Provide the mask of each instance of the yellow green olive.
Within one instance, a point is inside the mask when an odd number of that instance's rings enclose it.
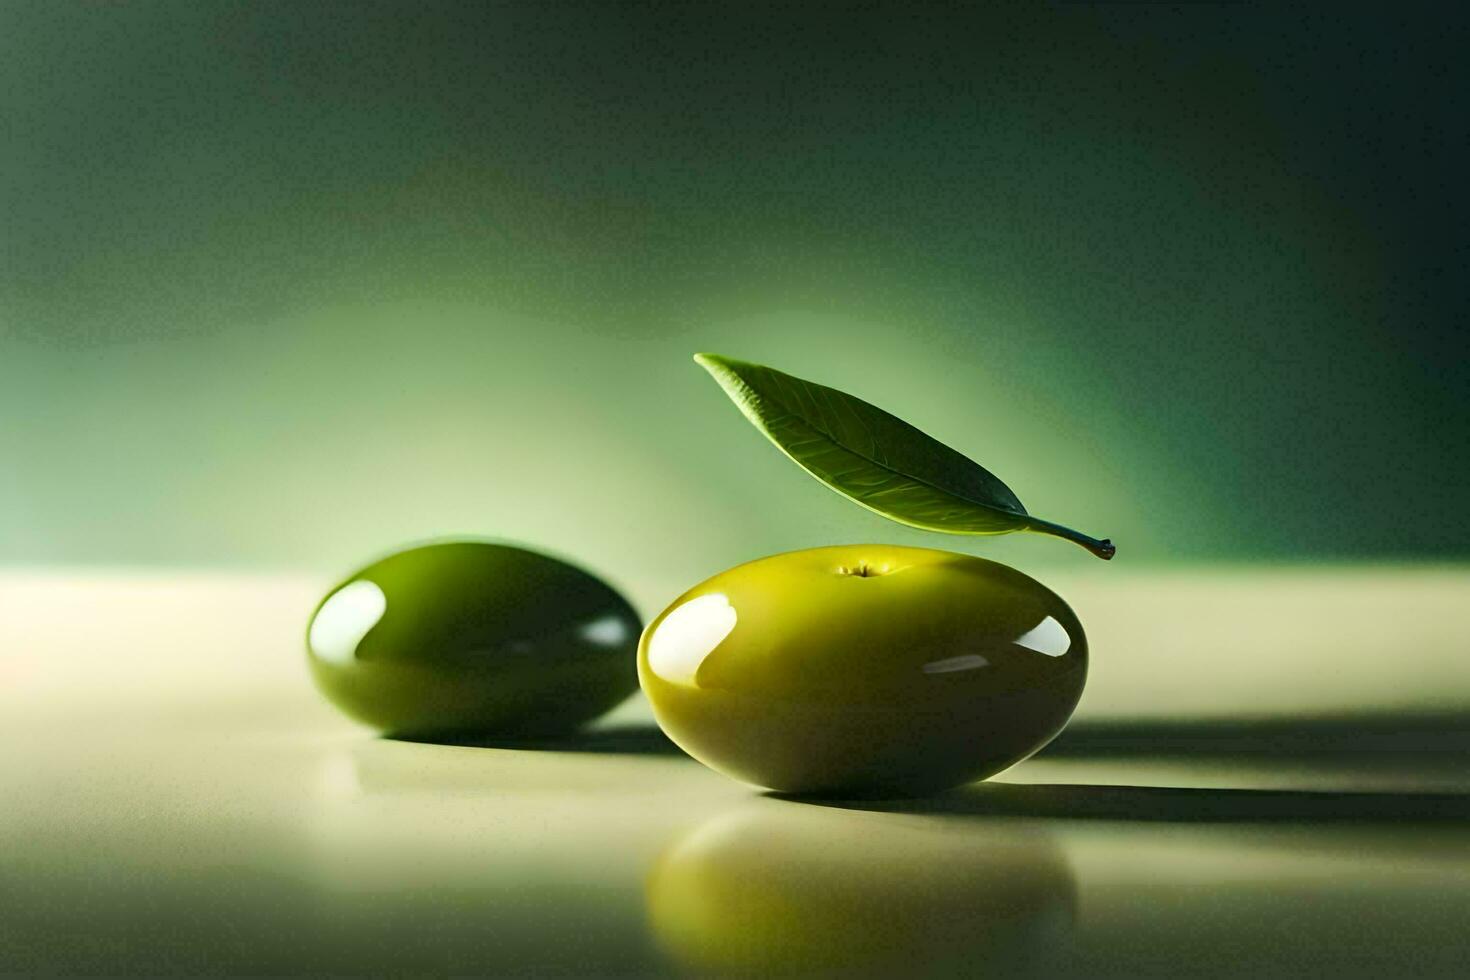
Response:
[[[331,590],[312,615],[307,634],[308,659],[314,681],[326,697],[349,716],[383,731],[397,735],[480,734],[511,738],[565,733],[614,706],[637,687],[632,655],[641,623],[629,603],[596,577],[557,559],[512,546],[474,541],[429,544],[400,552],[365,567]]]
[[[856,797],[924,795],[994,774],[1038,750],[1061,730],[1080,697],[1086,676],[1087,646],[1079,621],[1063,600],[1038,582],[1002,564],[949,552],[884,545],[824,547],[776,555],[731,568],[686,592],[648,626],[638,648],[639,679],[664,732],[698,761],[738,779],[783,793]]]

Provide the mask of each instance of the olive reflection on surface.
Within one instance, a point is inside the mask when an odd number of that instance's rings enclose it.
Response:
[[[646,883],[650,924],[658,944],[680,967],[699,974],[840,973],[844,975],[912,975],[925,972],[1003,970],[1044,973],[1065,954],[1074,918],[1076,888],[1073,874],[1061,850],[1044,832],[1002,824],[963,827],[926,817],[811,807],[766,800],[760,805],[719,816],[674,843],[655,864]]]

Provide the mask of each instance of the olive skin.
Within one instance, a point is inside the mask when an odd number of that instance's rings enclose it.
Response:
[[[1040,749],[1062,729],[1080,697],[1086,677],[1087,644],[1080,622],[1062,599],[1028,576],[1001,564],[950,552],[885,545],[857,545],[810,549],[767,557],[732,568],[687,591],[647,626],[638,646],[639,678],[658,722],[671,739],[697,760],[734,778],[782,793],[853,798],[926,795],[997,773]]]
[[[636,688],[633,654],[641,623],[633,609],[617,592],[595,577],[560,560],[517,547],[480,541],[457,541],[420,546],[396,553],[365,567],[331,590],[314,612],[306,633],[310,673],[321,692],[348,716],[389,734],[402,736],[479,735],[513,739],[563,734],[615,706]]]

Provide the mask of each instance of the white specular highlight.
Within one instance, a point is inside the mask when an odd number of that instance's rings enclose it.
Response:
[[[1072,640],[1064,627],[1052,616],[1048,616],[1029,631],[1014,640],[1013,644],[1053,657],[1064,656],[1070,649]]]
[[[983,656],[976,654],[968,654],[926,663],[921,668],[924,673],[931,674],[948,673],[982,668],[989,665],[989,661]]]
[[[648,665],[652,672],[667,682],[695,687],[695,677],[700,665],[734,629],[738,615],[723,593],[710,593],[693,599],[670,612],[650,636],[648,647]]]
[[[377,584],[366,580],[359,580],[348,584],[330,596],[324,603],[312,621],[308,637],[308,644],[318,659],[334,664],[347,664],[352,662],[359,643],[386,612],[386,595]]]
[[[624,643],[629,637],[630,632],[625,622],[617,615],[607,615],[591,621],[580,627],[579,632],[583,638],[597,645],[608,647],[615,647]]]

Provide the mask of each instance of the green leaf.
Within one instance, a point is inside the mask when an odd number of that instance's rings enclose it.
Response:
[[[703,352],[693,358],[719,382],[746,417],[792,460],[830,488],[886,518],[921,529],[958,534],[996,534],[1026,530],[1054,535],[1073,541],[1104,560],[1112,558],[1116,550],[1110,541],[1095,539],[1065,527],[1030,516],[1014,493],[999,479],[978,464],[898,418],[856,397],[764,366]]]

